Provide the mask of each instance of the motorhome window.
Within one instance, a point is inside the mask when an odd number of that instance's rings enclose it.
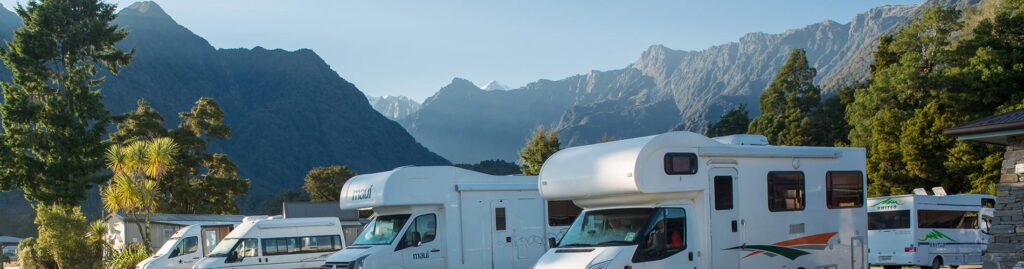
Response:
[[[646,229],[646,232],[640,247],[634,255],[633,262],[644,262],[664,259],[685,249],[686,247],[686,229],[685,210],[678,208],[663,208],[658,210]]]
[[[696,154],[690,153],[666,153],[664,157],[664,169],[666,174],[671,175],[691,175],[697,172],[698,163]]]
[[[495,208],[495,229],[499,231],[507,230],[506,229],[506,221],[505,208]]]
[[[898,210],[896,211],[890,211],[872,212],[868,213],[868,229],[873,230],[906,229],[910,228],[910,210]]]
[[[237,254],[236,259],[232,260],[229,259],[224,262],[228,263],[240,261],[240,258],[258,256],[258,244],[259,240],[247,238],[243,239],[233,238],[222,240],[210,254],[208,257],[230,257],[230,254],[235,253]]]
[[[186,255],[194,253],[198,251],[198,237],[192,236],[179,240],[177,247],[172,253],[171,257]]]
[[[416,217],[410,225],[409,229],[405,233],[403,240],[396,250],[399,250],[407,247],[411,247],[430,242],[436,238],[437,233],[436,214],[427,214]],[[416,241],[417,234],[419,238],[419,242]]]
[[[784,172],[769,172],[767,179],[768,193],[768,207],[771,212],[790,211],[796,211],[803,210],[805,206],[805,189],[804,176],[803,172],[795,171],[788,171]]]
[[[353,245],[390,245],[395,239],[410,217],[407,213],[402,215],[392,215],[378,216],[366,226],[353,243]]]
[[[341,237],[340,235],[336,235],[332,236],[332,245],[334,250],[341,250],[343,247],[344,246],[342,242]]]
[[[314,238],[316,245],[315,251],[318,251],[333,250],[333,240],[332,236],[318,236]]]
[[[636,245],[643,230],[649,222],[656,209],[652,208],[623,208],[621,209],[593,210],[585,212],[574,221],[557,246],[561,248],[572,247],[582,247],[628,245]]]
[[[995,208],[996,202],[996,200],[991,198],[982,198],[981,200],[982,204],[981,202],[983,208]]]
[[[548,226],[569,226],[579,216],[582,211],[582,209],[569,200],[562,201],[548,201]]]
[[[715,176],[714,179],[714,205],[716,210],[729,210],[733,209],[733,177],[729,176]]]
[[[362,225],[343,225],[342,228],[344,236],[346,240],[345,245],[352,245],[355,239],[358,238],[359,234],[362,230]]]
[[[340,236],[336,235],[326,235],[324,236],[310,236],[286,238],[271,238],[263,239],[263,252],[265,256],[303,253],[332,252],[341,249],[340,240]],[[337,245],[335,247],[335,241],[338,241]]]
[[[974,211],[962,211],[940,210],[919,210],[917,215],[919,228],[950,229],[978,229],[978,212]]]
[[[863,206],[864,200],[864,189],[862,173],[859,171],[853,171],[843,172],[831,171],[826,174],[826,194],[827,206],[829,209],[850,208],[859,208]]]

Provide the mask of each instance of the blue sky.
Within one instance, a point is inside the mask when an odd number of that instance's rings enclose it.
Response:
[[[519,0],[511,1],[345,1],[323,0],[294,1],[244,0],[156,0],[175,20],[220,48],[250,48],[258,46],[291,50],[306,48],[314,50],[343,77],[352,82],[368,95],[404,95],[422,101],[456,77],[466,78],[481,86],[493,79],[514,88],[542,78],[557,79],[594,70],[619,69],[633,62],[649,45],[662,44],[673,49],[700,50],[714,45],[735,41],[745,33],[754,32],[776,33],[827,20],[847,23],[857,14],[876,6],[891,4],[918,4],[924,0],[858,0],[836,1],[807,0],[766,1],[762,0],[698,1]],[[0,0],[8,9],[21,0]],[[136,1],[113,1],[124,7]]]

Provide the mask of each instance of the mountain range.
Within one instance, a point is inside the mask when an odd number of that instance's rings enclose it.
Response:
[[[920,5],[890,5],[873,8],[856,16],[848,23],[826,21],[775,34],[761,33],[746,34],[737,41],[697,51],[681,51],[658,45],[651,46],[634,62],[618,70],[594,71],[557,80],[542,79],[513,90],[489,91],[475,86],[467,80],[456,78],[427,99],[419,110],[400,121],[417,140],[435,152],[455,162],[470,163],[491,159],[517,160],[517,151],[535,128],[541,126],[559,131],[563,147],[593,143],[605,138],[629,138],[676,130],[702,132],[725,111],[745,103],[754,116],[758,114],[758,97],[795,47],[806,50],[810,64],[819,71],[815,82],[828,92],[843,85],[868,79],[872,53],[882,35],[892,33],[908,22],[930,4],[963,7],[973,4],[978,0],[935,1]]]
[[[367,97],[354,85],[341,77],[314,52],[307,49],[291,51],[258,47],[250,49],[218,49],[174,20],[154,2],[139,2],[122,9],[115,22],[129,31],[129,36],[117,46],[124,49],[134,48],[136,53],[131,63],[115,76],[109,76],[102,88],[105,105],[115,114],[133,110],[138,99],[145,99],[164,116],[169,128],[178,122],[177,113],[187,111],[199,97],[212,97],[225,113],[225,121],[232,129],[232,139],[211,143],[210,151],[224,152],[238,164],[240,174],[252,180],[250,192],[241,202],[243,213],[254,214],[268,200],[278,193],[301,186],[304,177],[311,167],[343,164],[360,173],[372,173],[406,165],[445,165],[451,163],[418,143],[399,124],[375,111],[367,101]],[[0,201],[14,201],[15,205],[0,209],[0,215],[8,216],[14,208],[28,208],[16,192],[0,193]],[[12,12],[4,10],[0,12],[0,23],[16,23],[0,25],[9,39],[11,30],[20,25],[20,19]],[[0,73],[1,78],[10,80],[9,70],[3,69]],[[0,223],[0,232],[13,230],[18,227],[4,227]],[[24,226],[32,227],[30,217]]]
[[[383,115],[393,120],[397,120],[402,119],[415,112],[421,107],[421,103],[404,96],[386,96],[376,97],[368,96],[369,103],[371,104],[374,109]]]

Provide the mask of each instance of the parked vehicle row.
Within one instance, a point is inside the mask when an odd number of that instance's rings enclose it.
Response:
[[[339,206],[344,210],[373,210],[374,216],[357,237],[346,239],[337,218],[270,218],[248,219],[222,238],[202,237],[208,226],[183,229],[174,239],[138,268],[189,268],[188,260],[196,260],[192,268],[440,269],[444,268],[579,269],[705,268],[728,269],[755,268],[795,268],[866,269],[869,263],[888,266],[909,265],[951,265],[978,264],[987,239],[985,218],[991,215],[991,195],[914,195],[866,199],[865,150],[858,148],[770,146],[762,135],[740,135],[712,138],[689,132],[672,132],[664,134],[563,149],[549,158],[538,176],[493,176],[453,167],[402,167],[386,172],[356,176],[346,182],[339,195]],[[209,240],[219,240],[214,248],[207,244]]]

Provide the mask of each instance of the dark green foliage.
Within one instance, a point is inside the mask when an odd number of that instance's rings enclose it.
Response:
[[[106,179],[99,174],[104,165],[103,156],[106,145],[101,142],[110,120],[98,88],[105,80],[96,73],[104,68],[114,74],[131,59],[132,53],[115,49],[114,45],[126,37],[127,32],[112,25],[115,6],[95,0],[55,0],[40,2],[32,1],[16,9],[24,24],[0,52],[4,63],[13,73],[11,83],[3,83],[3,102],[0,109],[4,132],[0,148],[0,190],[7,191],[21,186],[27,199],[47,204],[77,204],[85,199],[87,190]]]
[[[213,99],[203,97],[196,101],[194,107],[187,112],[180,113],[181,120],[177,128],[169,129],[164,128],[164,118],[144,100],[139,100],[134,111],[118,117],[117,130],[109,136],[112,143],[126,144],[136,141],[169,136],[178,145],[179,150],[175,157],[176,163],[169,170],[167,175],[159,181],[162,202],[157,212],[203,214],[237,214],[239,209],[235,201],[237,197],[246,193],[249,188],[249,180],[238,177],[238,166],[222,153],[208,153],[207,146],[211,141],[229,139],[231,134],[230,128],[223,122],[224,114]]]
[[[36,208],[38,213],[35,222],[39,227],[39,238],[31,238],[19,245],[19,250],[24,250],[29,257],[27,268],[67,268],[102,268],[102,255],[104,241],[98,239],[102,238],[103,234],[91,233],[92,229],[78,206],[54,205],[38,205]]]
[[[821,145],[826,146],[848,146],[850,143],[848,137],[851,127],[845,117],[847,108],[854,100],[854,94],[857,89],[867,88],[865,84],[856,84],[851,86],[844,86],[836,90],[833,95],[827,97],[821,101],[817,114],[814,118],[818,137]]]
[[[349,170],[346,166],[338,165],[324,167],[315,167],[309,171],[305,178],[305,182],[303,188],[309,195],[310,201],[317,202],[334,201],[338,201],[341,190],[347,180],[357,175],[356,173]]]
[[[520,166],[514,163],[498,159],[486,160],[476,164],[454,164],[454,166],[465,169],[483,173],[493,175],[515,175],[521,173]]]
[[[876,195],[908,193],[912,188],[942,186],[953,193],[968,192],[993,192],[999,171],[1000,151],[993,146],[958,141],[953,137],[941,135],[941,131],[961,123],[1018,107],[1024,102],[1024,64],[1024,0],[1007,0],[998,8],[993,19],[984,19],[972,29],[964,29],[959,11],[937,7],[930,8],[918,19],[894,35],[883,38],[876,52],[871,83],[866,89],[855,91],[856,98],[846,113],[852,127],[849,137],[852,145],[868,148],[868,172],[871,180],[870,193]]]
[[[523,175],[538,175],[545,161],[556,152],[561,149],[558,132],[553,130],[549,132],[545,131],[544,126],[539,126],[534,132],[531,137],[527,142],[524,148],[520,150],[519,155],[524,164],[520,169]]]
[[[709,124],[705,135],[709,137],[714,137],[731,135],[736,134],[744,134],[746,133],[751,120],[745,106],[741,104],[737,107],[723,114],[717,122]]]
[[[778,145],[801,145],[806,146],[819,145],[823,143],[818,139],[812,117],[814,117],[820,101],[820,90],[813,83],[816,72],[815,68],[809,67],[804,49],[793,49],[787,61],[781,68],[775,78],[761,95],[759,101],[762,114],[757,117],[750,123],[749,132],[765,135],[770,143]]]

